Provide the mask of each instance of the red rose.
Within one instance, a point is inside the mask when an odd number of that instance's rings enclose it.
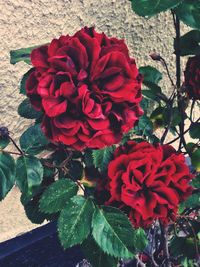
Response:
[[[43,46],[34,50],[31,55],[31,59],[34,70],[30,75],[26,83],[26,91],[34,108],[43,111],[44,115],[42,125],[42,130],[49,139],[55,142],[61,142],[75,149],[94,148],[100,148],[117,143],[121,140],[123,133],[129,131],[134,125],[142,114],[142,109],[138,106],[141,99],[141,77],[138,72],[134,59],[130,58],[127,47],[123,40],[119,40],[115,38],[109,38],[103,33],[99,34],[92,28],[85,27],[73,36],[62,36],[58,39],[55,39],[48,45]]]
[[[154,220],[159,219],[164,223],[168,223],[170,219],[175,219],[179,203],[187,198],[191,194],[192,189],[189,183],[193,176],[186,165],[184,155],[175,153],[177,152],[170,146],[163,145],[165,146],[158,145],[154,147],[152,144],[146,142],[136,143],[132,141],[116,149],[113,160],[108,164],[109,189],[110,197],[106,204],[116,206],[126,212],[135,227],[145,227],[151,224]]]
[[[200,100],[200,55],[197,56],[189,58],[188,63],[187,61],[186,69],[184,73],[185,77],[185,84],[186,91],[190,99],[193,99]]]

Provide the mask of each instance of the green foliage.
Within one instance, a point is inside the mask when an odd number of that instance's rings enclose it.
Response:
[[[70,160],[69,167],[68,175],[74,179],[72,180],[78,180],[82,178],[83,174],[83,165],[80,161],[74,160],[72,160],[71,162]]]
[[[190,133],[191,138],[196,139],[194,138],[200,139],[200,123],[192,123],[189,130],[189,135]]]
[[[115,148],[114,146],[110,146],[103,149],[97,150],[93,150],[92,154],[93,158],[93,160],[95,167],[100,169],[102,172],[106,171],[109,163],[113,156],[113,151],[114,153]]]
[[[140,67],[139,71],[143,76],[143,84],[142,95],[154,101],[160,102],[161,99],[167,100],[167,97],[163,94],[160,86],[158,85],[160,81],[162,78],[162,73],[161,73],[155,68],[150,66],[146,66],[144,67]]]
[[[153,132],[153,124],[149,117],[147,115],[143,115],[140,119],[137,126],[135,126],[134,131],[137,135],[144,136],[151,136]]]
[[[160,72],[155,68],[151,66],[144,66],[139,68],[139,72],[143,75],[143,84],[147,86],[148,87],[150,86],[148,85],[154,84],[158,84],[162,79],[162,73]]]
[[[29,76],[34,70],[34,68],[31,68],[29,71],[24,74],[20,83],[20,89],[19,87],[20,91],[20,94],[26,95],[26,82]]]
[[[11,50],[10,53],[10,62],[11,64],[15,64],[21,61],[23,61],[28,64],[31,64],[30,57],[30,55],[33,49],[34,49],[38,46],[33,46],[35,47],[24,48],[15,50]]]
[[[73,246],[77,244],[81,244],[88,236],[91,230],[91,223],[92,217],[94,210],[94,205],[91,199],[89,198],[85,199],[84,197],[80,196],[76,196],[72,198],[70,202],[66,204],[64,208],[61,212],[58,222],[58,228],[59,238],[61,242],[62,245],[65,249]]]
[[[197,171],[200,171],[200,148],[199,148],[195,150],[194,151],[191,156],[192,165],[194,166]]]
[[[150,17],[155,15],[159,13],[175,7],[183,1],[181,0],[132,0],[132,7],[135,12],[139,15],[143,17]]]
[[[182,21],[187,25],[193,28],[195,28],[200,29],[200,0],[184,0],[175,10],[175,12],[178,16],[181,21]]]
[[[183,256],[189,258],[189,259],[194,258],[195,258],[196,254],[196,250],[195,245],[194,238],[188,237],[174,237],[171,242],[170,245],[171,256],[172,255],[178,257]]]
[[[192,208],[198,206],[200,202],[200,193],[196,193],[198,194],[194,194],[189,197],[183,204],[184,207],[188,208]]]
[[[200,53],[200,31],[198,30],[193,30],[183,35],[180,39],[180,44],[179,42],[180,48],[180,54],[181,56],[192,55],[196,55]],[[177,44],[175,38],[174,46],[176,51]]]
[[[148,242],[145,232],[142,228],[138,228],[140,229],[136,229],[134,233],[134,244],[138,251],[143,251],[146,247],[148,243]]]
[[[29,99],[27,98],[19,105],[18,110],[18,114],[22,117],[29,119],[38,119],[42,114],[42,113],[35,110],[32,106]]]
[[[25,131],[20,138],[20,145],[22,150],[26,153],[33,155],[35,155],[43,151],[48,143],[48,141],[42,132],[39,124],[35,124],[37,125],[32,126]]]
[[[9,138],[5,137],[7,138],[3,137],[0,137],[0,149],[3,149],[8,146],[9,142],[10,142]]]
[[[193,179],[192,180],[192,186],[195,188],[200,188],[200,174],[199,174]]]
[[[106,254],[102,251],[102,250],[96,243],[92,237],[90,237],[85,240],[81,246],[86,257],[89,260],[93,267],[117,267],[118,259],[117,259]]]
[[[95,240],[102,250],[109,255],[115,257],[129,259],[134,257],[135,247],[134,240],[135,236],[134,231],[131,224],[126,215],[116,208],[103,206],[102,208],[96,208],[96,211],[94,213],[92,223],[92,234]]]
[[[50,213],[55,213],[62,210],[66,206],[70,199],[71,198],[76,195],[78,190],[78,186],[72,181],[70,179],[62,178],[64,179],[60,179],[49,186],[45,191],[42,196],[40,200],[40,209],[42,212],[52,214]]]
[[[11,189],[13,187],[15,180],[15,162],[13,158],[7,153],[3,152],[0,152],[0,200],[4,199],[4,198]]]
[[[40,161],[40,160],[35,157],[31,156],[27,157],[28,156],[22,156],[17,159],[16,166],[16,182],[18,186],[23,194],[24,202],[26,202],[30,200],[37,192],[41,184],[43,176],[43,167]]]

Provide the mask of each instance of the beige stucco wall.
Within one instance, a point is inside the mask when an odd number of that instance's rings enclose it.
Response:
[[[125,38],[130,49],[131,54],[136,58],[139,66],[153,64],[161,69],[162,67],[151,61],[148,55],[153,51],[158,51],[169,63],[171,71],[173,70],[174,58],[172,55],[172,45],[174,32],[172,26],[172,19],[170,13],[160,15],[154,18],[147,20],[140,18],[133,13],[131,9],[131,3],[127,0],[24,0],[0,0],[0,125],[7,126],[17,139],[20,133],[25,129],[30,122],[27,120],[19,118],[17,114],[17,107],[23,98],[18,92],[18,84],[23,73],[27,71],[29,67],[24,63],[20,63],[14,66],[9,64],[9,50],[46,43],[62,34],[72,34],[85,25],[95,25],[98,31],[102,31],[111,36],[115,36]],[[23,209],[19,202],[19,195],[16,189],[9,194],[7,199],[0,203],[0,241],[15,235],[22,231],[25,231],[33,227],[26,219],[23,213]]]

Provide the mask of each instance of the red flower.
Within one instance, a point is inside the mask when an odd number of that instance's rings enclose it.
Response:
[[[185,85],[186,91],[190,99],[194,98],[192,99],[200,100],[200,55],[197,55],[197,56],[189,58],[188,63],[187,61],[186,69],[184,73],[185,77]]]
[[[138,72],[134,59],[130,58],[127,47],[123,40],[119,40],[115,38],[109,38],[103,33],[99,34],[92,28],[85,27],[73,36],[62,36],[58,39],[55,39],[49,44],[33,50],[31,57],[32,64],[35,68],[28,78],[26,85],[26,91],[34,108],[44,112],[42,129],[47,137],[54,142],[61,142],[75,149],[94,148],[100,148],[117,143],[121,140],[122,134],[130,130],[138,120],[139,116],[143,114],[139,104],[141,97],[141,77]]]
[[[116,149],[113,160],[108,165],[109,188],[110,198],[106,204],[116,206],[126,212],[135,227],[145,227],[151,224],[154,220],[159,219],[164,223],[168,223],[170,219],[175,219],[179,203],[187,198],[191,194],[192,189],[189,183],[193,176],[186,165],[184,155],[175,153],[177,152],[170,146],[162,146],[158,145],[154,147],[153,145],[146,142],[136,143],[131,141],[126,144]]]

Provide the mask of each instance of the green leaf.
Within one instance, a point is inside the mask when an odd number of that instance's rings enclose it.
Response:
[[[21,61],[23,61],[28,64],[31,64],[30,57],[30,55],[33,49],[37,48],[39,46],[33,46],[35,47],[24,48],[15,50],[11,50],[10,53],[10,62],[11,64],[15,64]]]
[[[185,24],[194,28],[200,29],[200,0],[184,0],[175,10],[175,12],[178,16],[180,20],[184,22]]]
[[[194,258],[196,255],[195,243],[193,238],[179,237],[174,237],[170,243],[170,250],[172,255],[177,257],[184,256],[188,257],[189,258]]]
[[[92,217],[94,210],[94,205],[90,198],[85,199],[84,197],[80,196],[75,196],[75,197],[71,199],[71,200],[65,207],[61,212],[58,222],[58,228],[59,238],[61,242],[62,245],[65,249],[73,246],[77,244],[81,244],[88,236],[91,230],[91,223]]]
[[[20,89],[19,87],[20,91],[20,94],[26,95],[26,82],[29,76],[35,69],[33,68],[32,67],[29,71],[24,74],[20,83]]]
[[[92,221],[92,234],[95,240],[102,250],[109,255],[115,257],[129,259],[134,257],[135,248],[134,245],[134,231],[131,224],[126,215],[119,210],[115,208],[111,207],[104,207],[100,208],[96,208],[96,212],[95,210]]]
[[[114,146],[110,146],[103,149],[97,150],[93,150],[92,154],[93,158],[93,160],[95,167],[100,169],[102,172],[106,171],[109,163],[113,156],[113,151],[114,153],[115,148]]]
[[[184,203],[183,201],[183,205],[187,208],[191,208],[196,207],[199,205],[200,201],[200,193],[196,193],[198,194],[194,194],[189,197]]]
[[[38,189],[41,184],[43,176],[43,167],[40,161],[40,160],[35,157],[31,156],[30,157],[22,156],[17,159],[16,166],[16,180],[17,184],[21,191],[25,196],[26,201],[30,200],[38,190]]]
[[[93,157],[93,153],[92,149],[86,149],[84,153],[84,162],[87,168],[88,167],[89,168],[94,166]]]
[[[25,131],[20,138],[20,145],[23,151],[26,153],[33,155],[35,155],[43,151],[48,143],[48,141],[41,131],[41,128],[39,124],[35,124],[37,125],[32,126]]]
[[[70,160],[69,167],[68,166],[69,170],[68,175],[74,179],[72,180],[80,180],[82,178],[83,174],[83,165],[80,161],[76,160],[72,160],[71,162]]]
[[[200,148],[197,149],[193,152],[191,156],[191,160],[192,164],[199,173],[200,169]]]
[[[135,12],[140,16],[145,17],[150,17],[155,15],[159,13],[175,7],[179,4],[180,4],[182,0],[132,0],[132,7]]]
[[[104,253],[101,249],[96,243],[93,238],[90,237],[86,240],[85,240],[81,246],[81,248],[82,248],[86,258],[87,258],[92,265],[94,267],[117,267],[118,259],[115,258],[108,255]]]
[[[135,235],[134,238],[134,243],[135,249],[136,247],[138,251],[143,251],[146,247],[148,243],[148,242],[145,232],[142,228],[138,228],[140,229],[136,229],[134,235]]]
[[[39,196],[36,196],[28,202],[24,204],[24,208],[26,215],[31,222],[35,224],[39,224],[43,223],[45,219],[49,221],[51,221],[57,219],[57,214],[46,214],[40,211],[39,206]],[[23,200],[22,203],[23,205]]]
[[[76,195],[78,190],[78,186],[72,181],[69,179],[64,178],[66,179],[61,179],[55,182],[48,187],[43,194],[40,200],[40,209],[42,212],[52,214],[50,213],[55,213],[62,210],[64,208],[65,208],[70,199],[71,198]]]
[[[0,149],[4,149],[4,148],[8,146],[6,145],[8,145],[10,141],[9,138],[5,137],[7,138],[3,137],[0,137]]]
[[[4,199],[4,198],[11,189],[13,187],[15,180],[15,162],[13,158],[7,153],[3,152],[0,152],[0,200]]]
[[[137,135],[144,136],[151,136],[153,132],[153,124],[149,117],[145,115],[143,115],[140,119],[137,126],[135,126],[134,131]]]
[[[191,138],[196,139],[200,139],[200,123],[192,123],[189,130],[189,135],[190,133]]]
[[[198,174],[193,180],[192,178],[192,183],[191,181],[192,186],[196,188],[200,188],[200,174]]]
[[[42,114],[42,113],[35,110],[31,104],[29,98],[26,99],[19,105],[18,110],[18,114],[22,117],[29,119],[38,119]]]
[[[200,31],[198,30],[193,30],[183,35],[180,39],[180,54],[181,56],[192,55],[196,55],[200,53]],[[175,52],[177,46],[176,39],[175,40],[174,44]]]
[[[143,75],[143,84],[147,85],[147,88],[149,83],[157,84],[158,86],[158,84],[162,78],[162,73],[160,72],[155,68],[151,66],[144,66],[139,68],[139,72]]]

